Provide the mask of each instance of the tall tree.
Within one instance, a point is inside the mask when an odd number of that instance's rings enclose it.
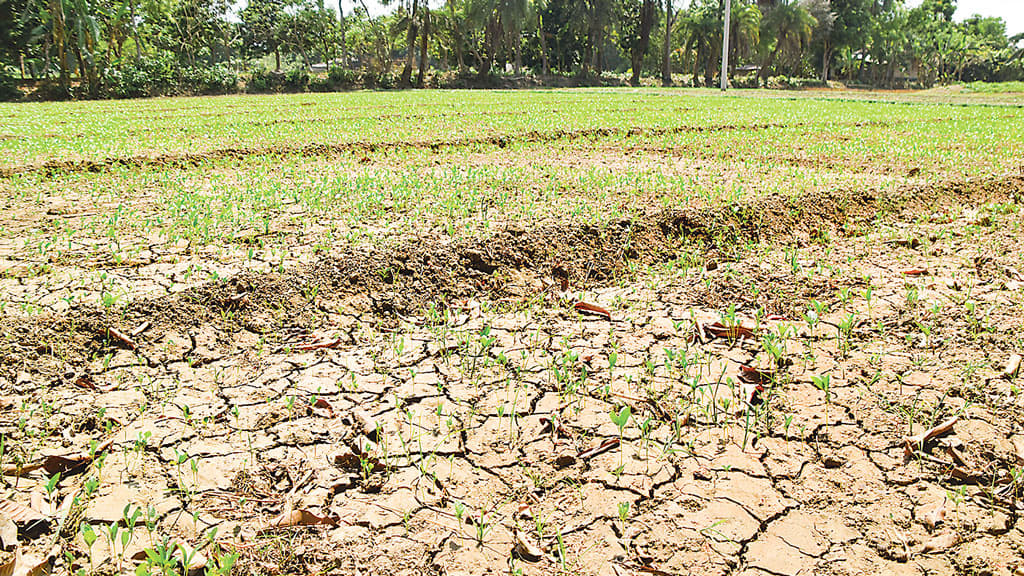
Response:
[[[274,54],[275,60],[275,71],[281,71],[281,56],[280,51],[283,35],[285,11],[285,0],[248,0],[246,7],[239,13],[242,29],[242,35],[244,43],[261,54]]]
[[[781,0],[767,12],[764,20],[765,30],[774,40],[774,45],[771,49],[761,69],[762,79],[767,79],[769,72],[773,67],[779,55],[788,56],[792,59],[798,60],[810,42],[815,27],[817,22],[808,10],[795,1],[789,0]]]
[[[673,7],[672,0],[664,0],[664,4],[665,22],[662,49],[662,61],[661,74],[663,86],[672,86],[670,55],[670,51],[672,30],[676,17],[673,13]]]
[[[656,8],[655,0],[623,0],[620,12],[620,43],[622,47],[630,56],[631,70],[630,84],[635,86],[639,85],[643,59],[649,48],[651,30],[655,24]]]

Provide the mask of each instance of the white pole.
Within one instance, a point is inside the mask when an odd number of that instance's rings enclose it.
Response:
[[[723,40],[722,62],[721,75],[721,90],[726,91],[728,84],[728,65],[730,32],[731,0],[725,0],[725,12],[724,17]]]

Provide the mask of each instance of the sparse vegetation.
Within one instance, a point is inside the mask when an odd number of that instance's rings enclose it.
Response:
[[[935,573],[969,573],[968,565],[1019,568],[1022,430],[1019,365],[1024,288],[1020,214],[1024,125],[1017,108],[927,102],[733,97],[656,89],[493,93],[322,94],[130,102],[114,109],[101,102],[4,106],[0,234],[0,468],[0,513],[16,524],[19,541],[0,556],[68,574],[306,574],[468,572],[508,565],[512,573],[599,573],[607,566],[664,573],[901,571],[916,562]],[[59,111],[67,119],[58,132],[47,119]]]

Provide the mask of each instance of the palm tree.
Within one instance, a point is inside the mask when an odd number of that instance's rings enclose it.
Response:
[[[778,55],[782,53],[798,60],[809,44],[817,21],[807,9],[792,0],[781,0],[774,7],[769,10],[764,20],[766,31],[774,35],[775,45],[767,57],[761,71],[762,79],[767,79],[768,72],[773,66]]]
[[[411,87],[411,77],[415,54],[415,42],[418,32],[419,0],[411,0],[411,7],[407,15],[406,26],[406,60],[400,78],[400,85],[403,87]]]
[[[521,36],[529,11],[528,0],[469,0],[467,4],[467,20],[484,30],[482,53],[477,55],[480,62],[479,74],[484,77],[489,73],[496,57],[500,46],[504,46],[506,58],[510,51],[514,54],[517,70],[521,65]]]
[[[687,13],[681,24],[683,28],[684,39],[684,55],[693,54],[693,63],[692,72],[695,85],[702,69],[704,72],[705,82],[708,86],[712,85],[718,57],[718,51],[722,38],[722,24],[716,2],[706,0],[702,5],[692,7]]]
[[[678,13],[674,15],[672,11],[673,7],[672,0],[664,0],[665,22],[662,50],[662,86],[672,86],[670,58],[670,46],[672,29],[678,16]]]
[[[736,63],[739,57],[749,57],[760,42],[760,32],[762,17],[761,11],[754,4],[733,3],[732,8],[730,30],[730,58],[731,70],[735,68]]]
[[[536,20],[537,34],[539,39],[542,62],[542,73],[547,76],[550,72],[550,67],[548,57],[547,43],[542,14],[547,5],[547,0],[531,0],[530,9]]]

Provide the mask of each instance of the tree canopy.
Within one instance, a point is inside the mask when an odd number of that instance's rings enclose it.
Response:
[[[229,0],[0,0],[0,77],[47,80],[62,94],[131,96],[180,90],[197,92],[235,89],[241,76],[254,87],[310,83],[310,71],[321,71],[334,79],[370,85],[423,86],[439,74],[468,79],[526,72],[583,76],[617,73],[637,85],[644,76],[659,76],[665,81],[712,86],[720,69],[724,0],[692,0],[684,9],[669,0],[387,0],[381,9],[360,0],[356,9],[341,13],[342,5],[325,5],[324,0],[249,0],[240,6]],[[754,85],[779,77],[842,81],[883,87],[981,80],[999,81],[1024,79],[1023,37],[1008,38],[1003,20],[979,15],[955,22],[956,0],[926,0],[912,9],[899,0],[733,0],[729,37],[730,73],[735,84]]]

